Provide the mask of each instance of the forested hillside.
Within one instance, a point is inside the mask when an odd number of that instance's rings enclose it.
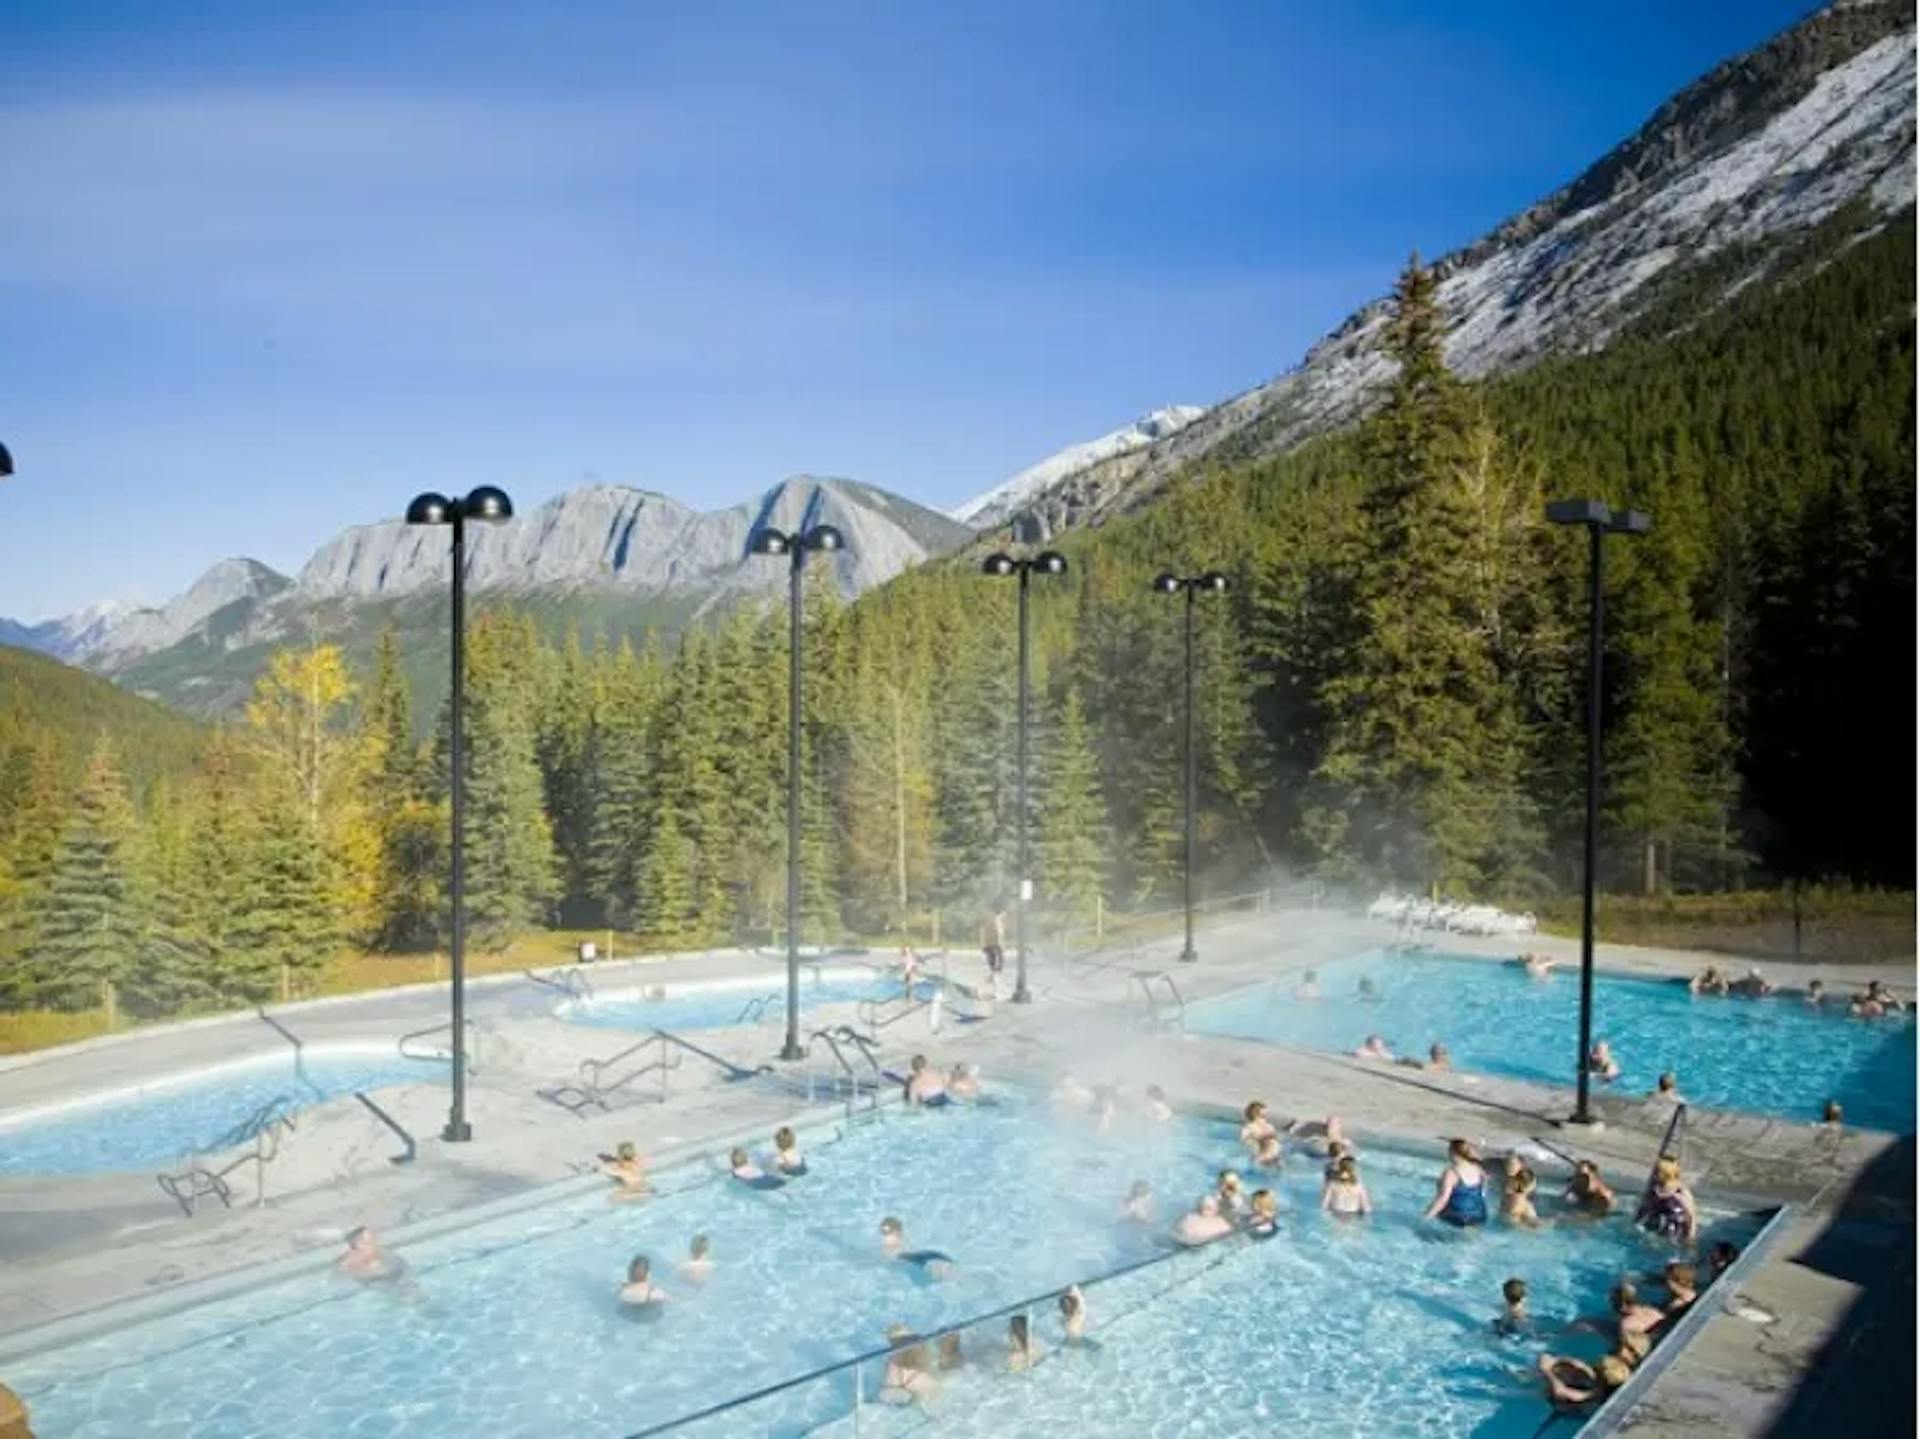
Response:
[[[1067,540],[1071,574],[1035,580],[1035,880],[1048,920],[1171,899],[1179,876],[1180,603],[1150,589],[1156,571],[1223,568],[1236,588],[1200,599],[1201,839],[1207,886],[1285,871],[1510,899],[1567,890],[1577,878],[1585,541],[1542,522],[1546,497],[1587,494],[1652,513],[1651,536],[1608,541],[1607,885],[1624,891],[1713,889],[1793,876],[1908,886],[1913,872],[1914,226],[1911,212],[1879,231],[1851,212],[1776,259],[1768,281],[1727,296],[1720,264],[1682,276],[1633,333],[1607,349],[1478,386],[1447,373],[1434,276],[1411,264],[1399,283],[1390,338],[1398,375],[1366,424],[1279,459],[1193,476],[1150,512]],[[88,1006],[110,981],[125,1004],[154,1011],[293,992],[340,945],[398,949],[435,944],[444,921],[445,723],[417,725],[400,647],[390,634],[365,674],[327,645],[280,654],[239,722],[176,777],[194,732],[141,706],[150,729],[95,745],[86,700],[61,713],[61,744],[93,747],[77,783],[45,761],[47,731],[16,723],[0,761],[37,782],[0,787],[5,883],[0,1003]],[[688,636],[675,652],[547,641],[532,616],[482,614],[472,632],[470,893],[482,945],[544,923],[610,924],[666,944],[768,935],[782,906],[786,698],[785,615],[744,609]],[[808,597],[803,895],[812,935],[923,929],[934,906],[964,924],[1011,884],[1015,586],[979,574],[978,553],[914,570],[849,605],[817,582]],[[71,673],[14,685],[27,707]]]

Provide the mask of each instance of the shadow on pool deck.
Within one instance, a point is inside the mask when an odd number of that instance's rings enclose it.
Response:
[[[1915,1136],[1908,1135],[1882,1153],[1863,1170],[1840,1204],[1831,1223],[1795,1260],[1798,1265],[1860,1287],[1860,1294],[1813,1363],[1805,1379],[1769,1433],[1783,1437],[1838,1434],[1914,1434],[1913,1382],[1915,1345]]]

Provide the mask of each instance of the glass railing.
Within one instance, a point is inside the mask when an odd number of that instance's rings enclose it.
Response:
[[[936,1422],[945,1402],[962,1402],[966,1377],[984,1372],[1016,1372],[1029,1379],[1042,1380],[1052,1357],[1073,1344],[1065,1338],[1057,1303],[1070,1287],[1085,1295],[1092,1329],[1108,1328],[1234,1258],[1246,1246],[1244,1241],[1224,1241],[1202,1249],[1166,1249],[1090,1278],[1043,1291],[947,1325],[880,1342],[859,1354],[629,1434],[626,1439],[753,1434],[871,1439],[906,1434]],[[1014,1326],[1023,1327],[1028,1341],[1023,1349]]]

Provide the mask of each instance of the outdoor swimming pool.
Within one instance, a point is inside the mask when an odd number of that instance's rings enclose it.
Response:
[[[618,1029],[664,1029],[674,1033],[774,1021],[785,1015],[785,975],[659,986],[659,997],[649,998],[650,987],[629,987],[562,1002],[555,1013],[571,1022]],[[871,967],[824,970],[802,968],[799,997],[802,1009],[825,1004],[901,999],[905,990],[897,975]],[[916,998],[930,998],[934,985],[924,982],[915,986]]]
[[[810,1175],[773,1194],[751,1191],[697,1163],[660,1173],[661,1195],[644,1204],[611,1206],[597,1190],[407,1247],[419,1288],[417,1301],[314,1273],[4,1363],[43,1432],[73,1439],[139,1434],[200,1439],[489,1435],[493,1439],[626,1435],[876,1348],[894,1322],[925,1331],[1159,1253],[1146,1234],[1115,1222],[1120,1198],[1137,1177],[1153,1182],[1169,1218],[1238,1155],[1231,1127],[1195,1121],[1099,1137],[1079,1116],[1058,1126],[1020,1101],[994,1108],[893,1114],[841,1137],[809,1136]],[[1511,1376],[1533,1350],[1490,1340],[1500,1281],[1524,1273],[1543,1316],[1597,1312],[1610,1282],[1656,1265],[1661,1254],[1623,1223],[1453,1235],[1415,1226],[1437,1162],[1380,1152],[1362,1155],[1379,1214],[1352,1228],[1317,1213],[1317,1164],[1300,1159],[1279,1186],[1289,1207],[1279,1240],[1184,1253],[1088,1293],[1094,1332],[1109,1349],[1024,1376],[1000,1374],[1002,1320],[967,1336],[974,1369],[952,1384],[941,1414],[967,1433],[1005,1433],[1010,1412],[1073,1418],[1069,1432],[1269,1436],[1282,1419],[1310,1430],[1531,1436],[1546,1413],[1532,1385]],[[853,1376],[845,1370],[703,1422],[689,1433],[797,1435],[842,1421],[853,1403]],[[876,1225],[889,1213],[905,1219],[909,1244],[944,1249],[959,1265],[953,1281],[934,1284],[879,1256]],[[613,1292],[630,1255],[648,1253],[671,1300],[653,1323],[622,1315]],[[673,1272],[693,1233],[710,1235],[717,1268],[703,1288]],[[1058,1323],[1043,1310],[1036,1329],[1051,1348]]]
[[[1593,1034],[1610,1042],[1623,1075],[1601,1091],[1642,1098],[1665,1069],[1676,1071],[1682,1094],[1695,1103],[1816,1122],[1828,1097],[1841,1101],[1849,1124],[1903,1133],[1914,1131],[1915,1029],[1910,1019],[1849,1020],[1839,1004],[1815,1012],[1794,995],[1760,999],[1693,997],[1682,983],[1599,974],[1595,977]],[[1424,1055],[1431,1041],[1444,1041],[1458,1068],[1557,1084],[1569,1084],[1578,1041],[1578,973],[1562,968],[1545,980],[1529,980],[1519,967],[1476,960],[1375,951],[1325,965],[1318,972],[1323,999],[1295,1000],[1292,977],[1190,1006],[1189,1029],[1340,1052],[1352,1051],[1370,1032],[1382,1035],[1394,1052]],[[1360,978],[1369,978],[1381,995],[1374,1003],[1354,998]]]
[[[265,1105],[279,1098],[290,1113],[353,1091],[444,1079],[445,1064],[400,1059],[392,1051],[310,1050],[297,1068],[290,1049],[63,1103],[0,1115],[0,1174],[65,1174],[137,1170],[169,1165],[188,1154],[212,1148]]]

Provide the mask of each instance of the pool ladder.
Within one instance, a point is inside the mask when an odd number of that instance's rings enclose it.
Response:
[[[202,1161],[189,1164],[176,1171],[157,1174],[155,1180],[164,1193],[178,1204],[186,1216],[193,1216],[201,1199],[217,1198],[224,1208],[231,1208],[233,1193],[227,1177],[250,1162],[256,1166],[256,1207],[264,1202],[264,1168],[277,1156],[281,1136],[296,1129],[294,1118],[284,1108],[293,1102],[291,1095],[276,1095],[194,1154],[196,1160],[251,1142],[252,1150],[239,1155],[217,1169]]]
[[[1165,1027],[1184,1029],[1186,1024],[1187,1005],[1173,977],[1164,971],[1146,973],[1135,972],[1134,979],[1141,987],[1147,1006],[1147,1021],[1150,1028],[1157,1029]]]
[[[832,1093],[839,1093],[844,1083],[846,1115],[849,1121],[864,1116],[877,1118],[879,1111],[879,1090],[884,1077],[874,1052],[875,1042],[845,1024],[831,1029],[816,1030],[810,1035],[807,1051],[810,1057],[816,1043],[824,1043],[837,1068],[832,1073]],[[807,1071],[807,1098],[809,1103],[815,1102],[817,1069],[810,1065]],[[851,1048],[865,1063],[865,1073],[848,1060],[845,1048]],[[864,1090],[867,1099],[863,1110],[859,1103]]]
[[[418,1043],[437,1035],[445,1035],[450,1042],[453,1025],[449,1022],[410,1032],[401,1036],[397,1042],[397,1050],[402,1058],[423,1062],[450,1063],[452,1059],[451,1044],[444,1042],[440,1046],[421,1052]],[[474,1021],[468,1019],[465,1023],[468,1041],[464,1054],[466,1071],[473,1074],[478,1068],[474,1056],[473,1033],[476,1027]]]

